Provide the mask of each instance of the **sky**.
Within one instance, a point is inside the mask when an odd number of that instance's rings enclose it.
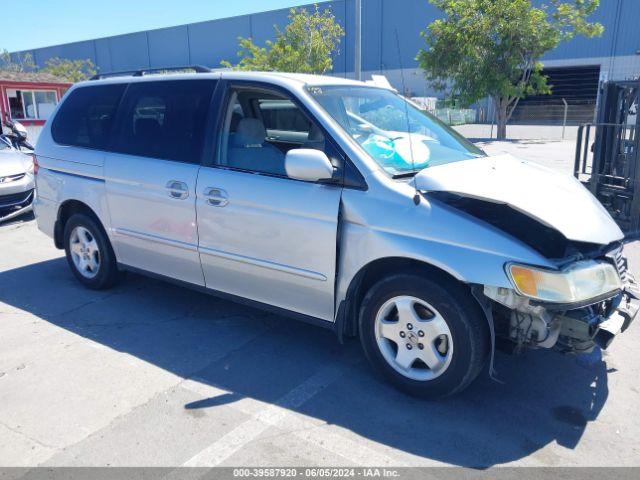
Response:
[[[19,3],[19,8],[3,8],[2,17],[2,29],[0,35],[0,50],[17,51],[144,30],[171,26],[295,6],[312,3],[312,0],[300,1],[290,0],[24,0]]]

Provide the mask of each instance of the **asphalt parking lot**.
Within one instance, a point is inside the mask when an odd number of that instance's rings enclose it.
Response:
[[[496,367],[500,383],[483,376],[459,397],[429,403],[402,395],[376,378],[367,365],[357,340],[341,345],[330,332],[162,282],[131,274],[115,289],[99,293],[82,288],[70,272],[62,255],[29,218],[0,226],[0,466],[195,466],[234,465],[272,466],[355,465],[363,466],[450,465],[483,468],[498,465],[546,466],[640,466],[640,354],[640,325],[635,324],[603,354],[577,358],[540,350],[516,357],[497,354]],[[627,246],[632,271],[640,273],[640,242]]]

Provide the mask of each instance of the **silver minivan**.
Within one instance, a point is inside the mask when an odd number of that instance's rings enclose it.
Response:
[[[113,286],[125,271],[141,272],[278,312],[334,330],[340,339],[357,335],[374,369],[407,393],[433,398],[460,392],[484,370],[491,371],[495,349],[552,348],[572,354],[605,347],[633,321],[638,309],[634,282],[622,252],[623,234],[598,201],[575,179],[510,156],[490,156],[389,89],[332,77],[227,71],[160,75],[142,71],[75,84],[68,92],[41,133],[36,149],[36,213],[39,228],[64,250],[72,272],[87,288],[102,289]]]

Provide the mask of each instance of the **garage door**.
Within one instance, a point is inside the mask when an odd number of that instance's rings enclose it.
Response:
[[[562,99],[564,98],[568,104],[567,119],[567,124],[579,124],[593,121],[594,117],[600,72],[600,66],[582,66],[578,67],[547,68],[542,71],[548,78],[548,83],[552,88],[552,95],[545,95],[533,96],[521,99],[513,115],[510,124],[562,124],[564,115],[564,105]]]

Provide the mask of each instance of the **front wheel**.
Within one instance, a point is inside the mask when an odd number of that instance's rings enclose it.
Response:
[[[360,315],[360,339],[367,357],[375,369],[400,389],[412,395],[428,398],[447,396],[461,391],[477,377],[485,363],[489,352],[489,338],[487,322],[482,311],[466,288],[445,277],[430,278],[417,274],[398,274],[382,280],[371,288],[363,300]]]

